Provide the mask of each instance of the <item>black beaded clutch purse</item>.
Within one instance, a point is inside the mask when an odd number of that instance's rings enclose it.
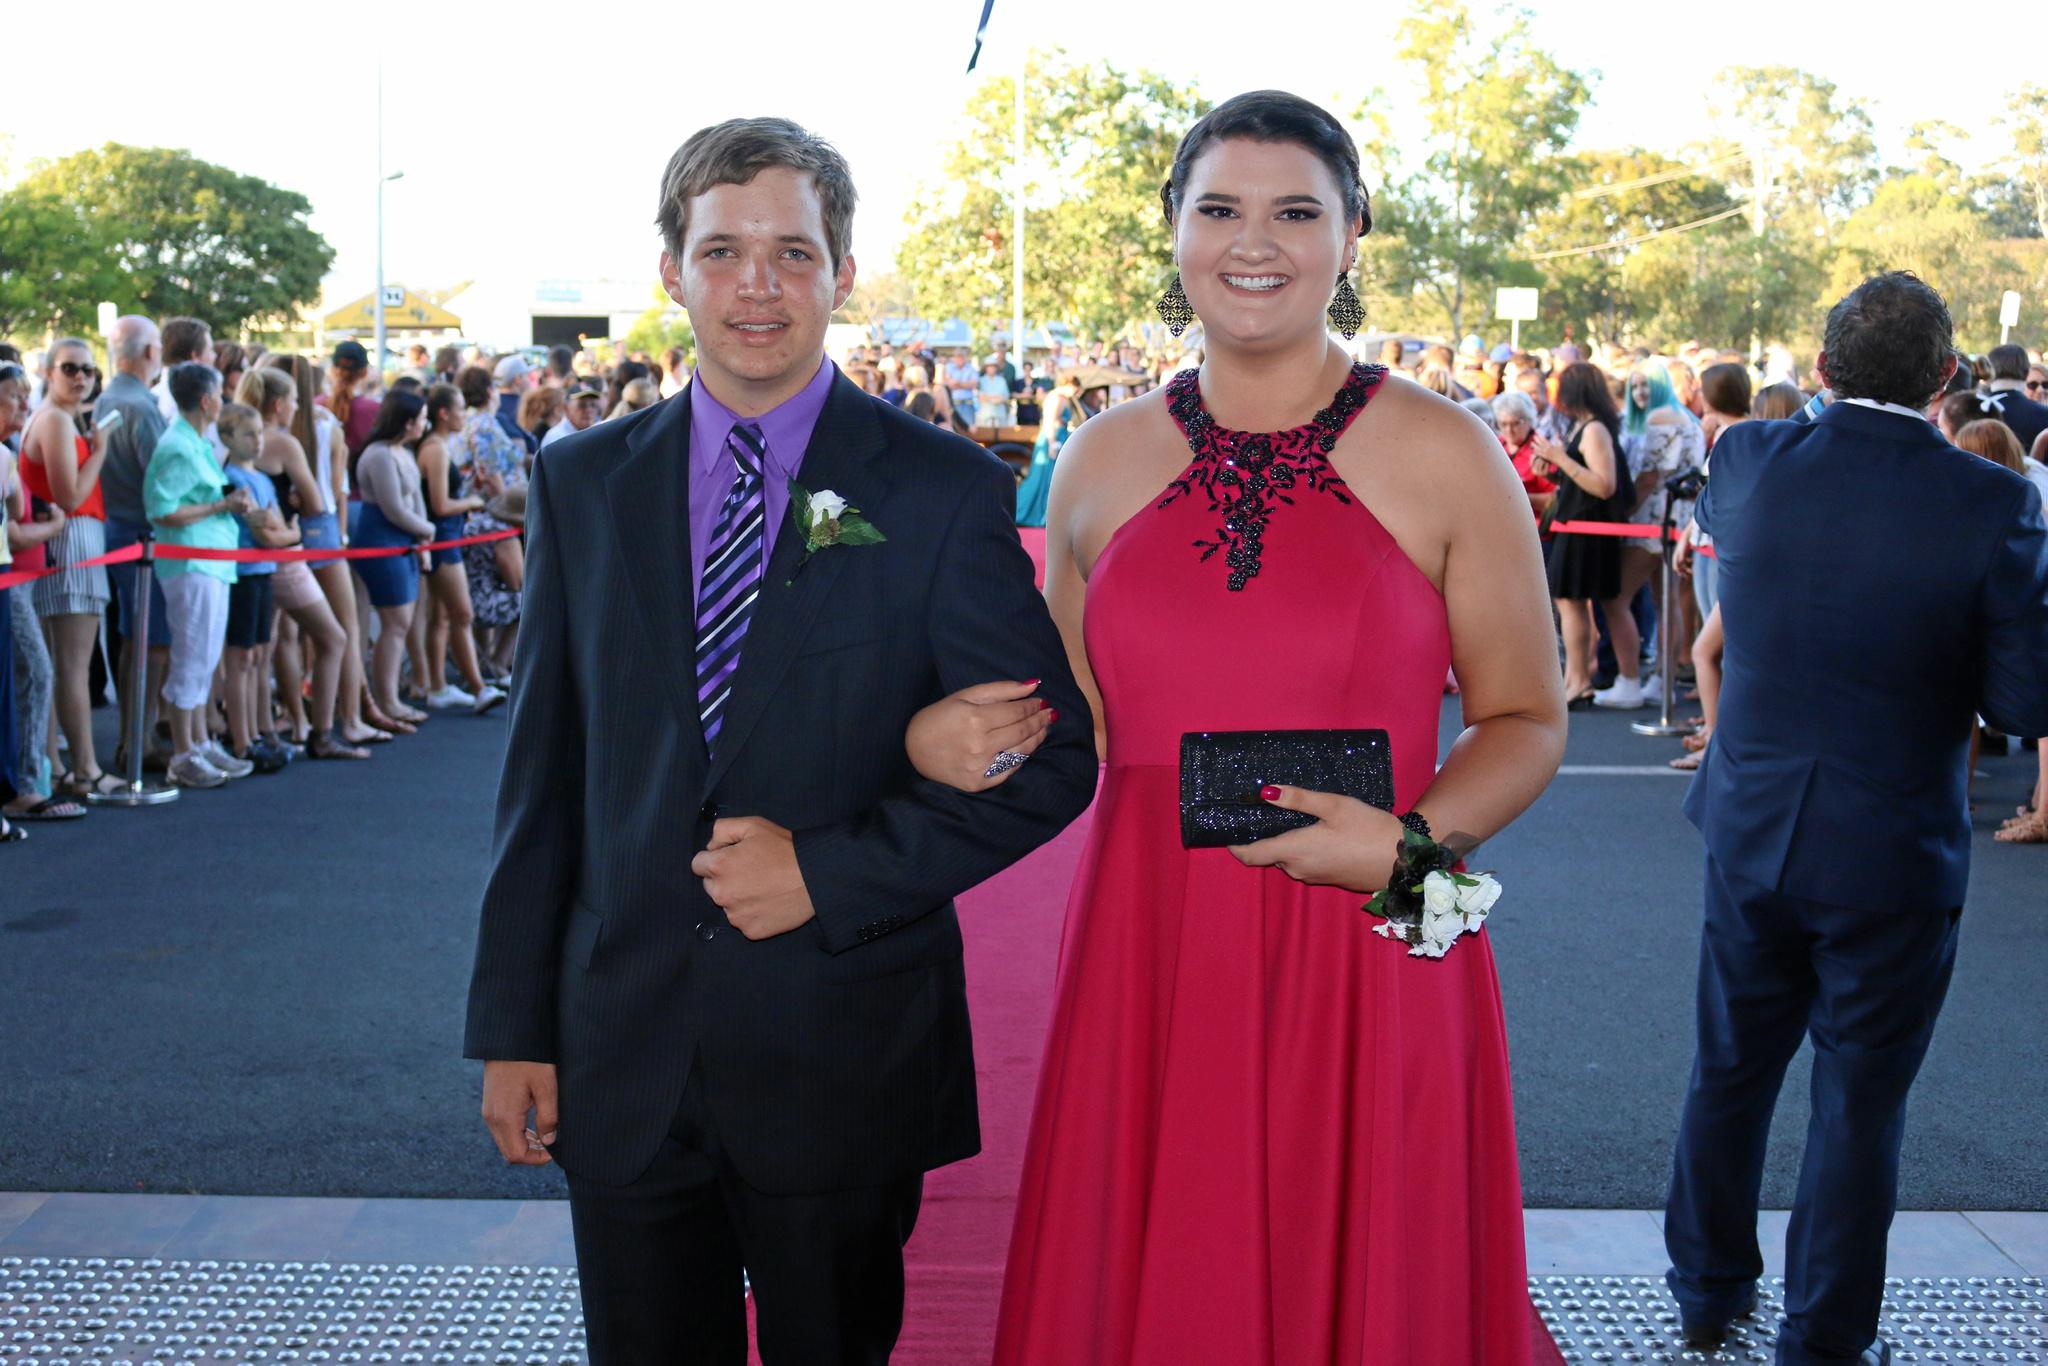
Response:
[[[1340,793],[1391,812],[1394,794],[1389,736],[1385,730],[1297,730],[1186,733],[1181,739],[1181,831],[1184,848],[1208,848],[1247,844],[1314,823],[1314,817],[1268,804],[1258,794],[1269,783],[1322,792]]]

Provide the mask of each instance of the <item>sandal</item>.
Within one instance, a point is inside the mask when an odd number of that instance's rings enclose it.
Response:
[[[84,799],[96,795],[104,797],[114,796],[126,788],[127,780],[102,770],[89,778],[82,777],[74,771],[66,774],[60,789],[66,796]]]
[[[1682,737],[1682,744],[1689,753],[1697,753],[1703,750],[1708,742],[1708,737],[1698,733]]]
[[[365,711],[364,722],[389,736],[402,735],[410,735],[416,733],[416,727],[402,720],[397,720],[378,712]]]
[[[1669,761],[1669,766],[1674,769],[1684,771],[1696,771],[1700,767],[1703,760],[1703,750],[1696,750]]]
[[[33,822],[42,821],[65,821],[83,818],[88,814],[88,808],[73,798],[62,795],[52,795],[23,810],[9,813],[12,820]]]
[[[28,832],[17,825],[10,823],[5,817],[0,817],[0,844],[24,841],[28,838]]]
[[[1579,711],[1590,710],[1593,706],[1595,690],[1590,689],[1568,700],[1567,705],[1568,711]]]

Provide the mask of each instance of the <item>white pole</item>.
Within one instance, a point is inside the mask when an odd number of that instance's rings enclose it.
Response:
[[[1519,353],[1519,319],[1511,320],[1511,349]]]
[[[375,240],[375,281],[372,302],[375,346],[371,357],[372,369],[381,382],[386,344],[386,323],[384,305],[383,210],[385,177],[383,158],[383,140],[382,68],[380,59],[377,68],[376,87],[376,162],[377,174]]]
[[[1019,40],[1014,90],[1013,161],[1011,170],[1013,210],[1012,237],[1013,260],[1011,354],[1013,364],[1022,365],[1025,355],[1024,250],[1025,219],[1024,200],[1025,181],[1024,160],[1025,103],[1024,92],[1027,58],[1024,44]]]

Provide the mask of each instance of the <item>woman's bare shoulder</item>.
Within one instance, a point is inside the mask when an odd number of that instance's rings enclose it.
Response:
[[[1360,442],[1339,444],[1339,460],[1372,462],[1385,467],[1378,471],[1403,483],[1423,483],[1443,492],[1445,485],[1468,486],[1473,481],[1495,482],[1506,460],[1498,439],[1476,415],[1419,384],[1383,381],[1368,404]]]

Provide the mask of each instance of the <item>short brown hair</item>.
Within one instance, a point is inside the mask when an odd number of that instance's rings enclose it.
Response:
[[[516,420],[521,427],[532,434],[538,434],[559,421],[566,404],[562,389],[544,386],[528,392],[521,399]]]
[[[212,339],[210,326],[202,320],[186,317],[174,317],[163,322],[161,330],[164,363],[166,369],[175,364],[193,360],[205,350]]]
[[[456,384],[470,409],[488,412],[493,408],[495,387],[492,372],[480,365],[470,365],[462,369],[456,377]]]
[[[809,173],[822,203],[829,249],[835,270],[850,251],[852,220],[857,197],[847,162],[833,145],[790,120],[770,117],[731,120],[696,131],[671,157],[663,176],[656,223],[671,258],[680,259],[687,230],[688,201],[720,184],[747,185],[760,171],[776,166]]]

